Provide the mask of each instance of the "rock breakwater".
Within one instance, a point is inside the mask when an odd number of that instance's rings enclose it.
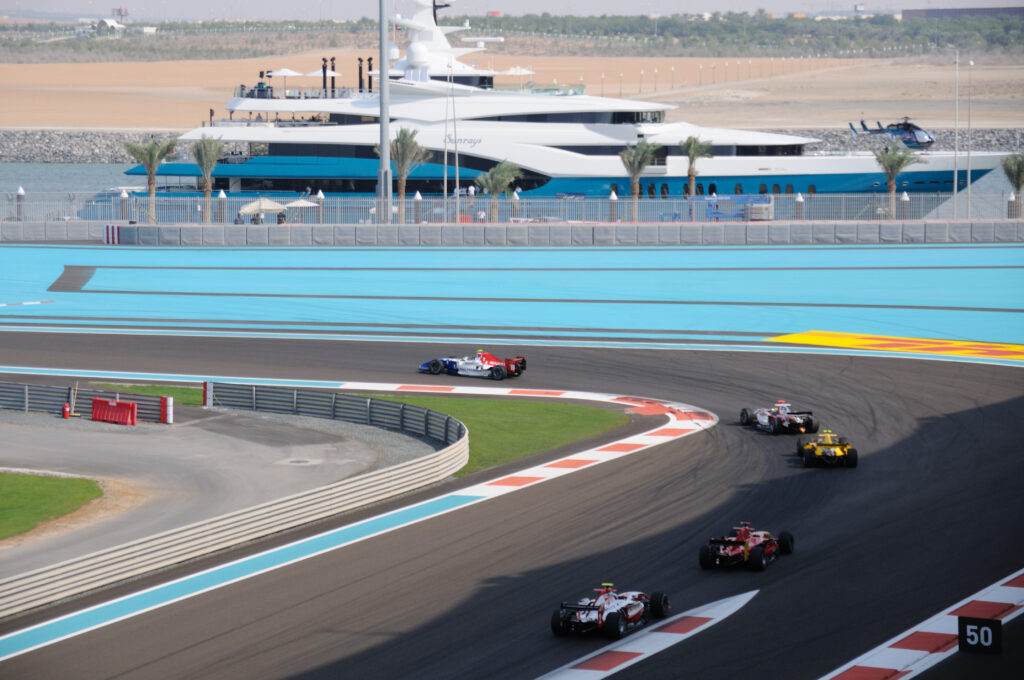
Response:
[[[19,129],[15,130],[0,130],[0,162],[17,163],[130,163],[134,162],[125,149],[125,142],[145,144],[152,140],[161,141],[178,138],[176,133],[135,131],[128,132],[42,129],[36,130]],[[821,141],[807,147],[807,151],[836,152],[854,150],[870,150],[897,143],[895,139],[886,135],[854,135],[848,130],[834,129],[778,130],[785,134],[815,138]],[[1016,129],[976,129],[971,132],[971,148],[976,151],[1002,151],[1021,152],[1024,130]],[[953,150],[955,134],[953,130],[931,130],[937,139],[934,150]],[[966,152],[968,145],[967,131],[961,128],[959,146],[961,152]],[[190,144],[181,144],[178,156],[183,159],[192,159],[189,150]]]

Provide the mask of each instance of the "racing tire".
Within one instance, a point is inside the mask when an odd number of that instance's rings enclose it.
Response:
[[[490,370],[488,375],[491,379],[499,381],[504,379],[506,377],[507,373],[506,369],[502,366],[493,366]]]
[[[769,418],[769,422],[768,431],[770,434],[775,435],[779,434],[779,426],[778,421],[774,418]]]
[[[780,554],[787,555],[794,553],[795,543],[793,535],[787,531],[781,531],[778,540]]]
[[[429,362],[429,373],[435,375],[440,374],[443,369],[443,364],[439,359],[434,359]]]
[[[626,634],[627,626],[627,621],[620,611],[616,611],[607,615],[604,620],[603,629],[604,634],[611,639],[616,640],[621,639]]]
[[[856,468],[858,463],[858,450],[850,448],[848,452],[844,462],[845,467],[852,468]]]
[[[767,565],[767,558],[763,545],[759,545],[751,549],[748,558],[748,566],[755,571],[764,571]]]
[[[714,559],[709,546],[705,545],[700,547],[699,556],[699,563],[702,569],[711,569],[714,565]]]
[[[817,433],[819,430],[819,423],[813,417],[808,419],[807,430],[808,433]]]
[[[518,363],[518,369],[520,373],[525,372],[525,371],[527,367],[527,363],[525,358],[522,358]]]
[[[796,445],[796,451],[797,455],[803,457],[804,453],[804,447],[806,443],[803,438],[798,438]]]
[[[816,461],[816,457],[813,453],[805,452],[802,457],[803,459],[803,467],[808,468],[813,466]]]
[[[551,620],[551,627],[552,633],[557,637],[565,636],[569,632],[562,616],[562,610],[557,609],[552,613]]]
[[[660,619],[666,617],[670,610],[670,602],[668,597],[664,592],[656,591],[650,595],[650,610],[652,617]]]
[[[739,421],[741,425],[746,426],[750,425],[752,421],[751,415],[747,408],[742,408],[740,414]]]

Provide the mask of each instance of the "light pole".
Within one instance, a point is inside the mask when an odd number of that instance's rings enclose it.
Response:
[[[712,73],[713,84],[717,83],[716,73],[715,69],[716,67],[716,63],[712,63],[711,67]]]
[[[967,197],[966,217],[970,220],[971,214],[971,163],[972,141],[971,113],[972,91],[972,86],[973,60],[969,60],[968,65],[968,104],[967,153],[966,181]]]
[[[640,69],[640,73],[639,88],[638,93],[642,93],[643,78],[644,74],[644,69]]]
[[[703,72],[703,63],[699,64],[699,85],[702,86],[703,82],[702,78]]]
[[[673,65],[671,68],[670,66],[671,78],[671,89],[675,90],[674,89],[674,78],[675,68]]]
[[[748,67],[748,71],[747,78],[749,81],[752,77],[752,62],[749,58],[747,63]]]
[[[954,135],[954,170],[952,202],[953,202],[953,217],[955,220],[958,216],[957,204],[958,190],[958,164],[959,142],[959,52],[957,49],[954,60],[955,72],[954,107],[955,118]]]
[[[619,74],[619,96],[622,97],[622,83],[623,75],[624,75],[621,71]]]
[[[601,84],[601,96],[604,97],[604,87],[605,75],[603,72],[600,74]]]
[[[727,82],[728,80],[728,72],[729,62],[725,61],[724,65],[723,76],[723,82]]]
[[[653,76],[653,80],[654,92],[657,92],[657,78],[658,70],[656,66],[653,71],[654,75]]]

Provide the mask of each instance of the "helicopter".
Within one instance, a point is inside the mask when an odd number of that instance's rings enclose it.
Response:
[[[883,127],[880,122],[876,121],[877,129],[870,129],[866,124],[862,115],[860,123],[862,130],[858,131],[853,124],[849,123],[850,128],[854,134],[888,134],[900,138],[905,146],[912,149],[927,149],[935,143],[935,138],[930,132],[910,122],[910,117],[903,117],[902,121]]]

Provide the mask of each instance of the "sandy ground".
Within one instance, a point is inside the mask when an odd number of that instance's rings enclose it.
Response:
[[[956,117],[955,94],[959,80],[959,121],[965,127],[969,114],[975,128],[1024,128],[1024,65],[961,65],[958,79],[952,65],[899,62],[814,59],[751,59],[532,57],[484,53],[474,55],[479,66],[503,70],[519,65],[533,70],[537,85],[585,84],[589,94],[653,99],[680,107],[669,114],[669,120],[686,120],[700,125],[761,129],[841,128],[862,116],[887,123],[909,114],[924,127],[952,128]],[[0,64],[0,128],[48,128],[186,130],[199,125],[213,108],[215,117],[227,117],[223,107],[238,84],[255,85],[259,71],[286,67],[305,73],[320,67],[320,52],[254,59],[146,63]],[[335,50],[339,87],[357,85],[356,58],[371,56],[370,50]],[[319,87],[319,78],[288,77],[287,89]],[[499,77],[499,85],[518,85],[519,77]],[[271,83],[280,89],[285,84],[277,77]]]

